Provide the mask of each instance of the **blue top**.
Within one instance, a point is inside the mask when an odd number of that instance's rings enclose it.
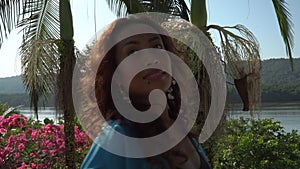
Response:
[[[100,134],[95,140],[84,160],[81,166],[81,169],[140,169],[161,168],[157,165],[149,163],[146,158],[131,158],[119,156],[109,152],[101,148],[101,141],[105,140],[105,141],[110,142],[109,138],[113,138],[108,135],[114,133],[103,127],[102,133],[106,134]],[[198,150],[200,157],[201,161],[201,165],[200,169],[210,169],[210,166],[206,157],[204,151],[201,146],[195,138],[190,138],[194,146]],[[113,121],[109,124],[113,129],[123,134],[128,136],[132,135],[129,128],[123,125],[119,125],[117,121]],[[164,166],[163,168],[169,169],[170,167],[166,160],[161,157],[160,160]]]

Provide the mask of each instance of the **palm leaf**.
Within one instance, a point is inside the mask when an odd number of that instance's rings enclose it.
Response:
[[[261,82],[260,78],[261,68],[261,61],[258,41],[252,33],[252,32],[242,25],[238,25],[229,27],[223,27],[216,25],[209,25],[208,29],[212,28],[218,31],[220,36],[221,42],[220,46],[222,54],[226,63],[227,70],[231,76],[235,79],[241,79],[247,76],[247,88],[249,100],[250,108],[250,113],[253,118],[254,109],[257,107],[260,108],[261,96]]]
[[[60,23],[60,39],[63,40],[73,40],[74,31],[73,30],[73,22],[71,9],[69,0],[60,0],[59,7],[60,8],[59,11],[60,19],[59,17]]]
[[[157,12],[166,13],[177,16],[186,20],[189,21],[189,9],[187,6],[187,5],[184,0],[145,0],[140,2],[143,5],[147,12]]]
[[[192,0],[191,5],[191,22],[199,28],[201,28],[207,26],[207,15],[206,4],[206,0]]]
[[[145,10],[143,6],[141,5],[140,0],[106,0],[110,9],[114,13],[119,17],[123,17],[127,15],[128,13],[130,14],[134,13],[145,12]]]
[[[291,68],[293,71],[293,63],[292,50],[294,43],[294,37],[293,39],[294,34],[293,29],[292,30],[293,25],[291,21],[291,15],[287,6],[287,2],[284,0],[272,0],[277,18],[281,33],[281,35],[285,44],[286,48],[286,53],[290,60]]]
[[[41,1],[37,0],[29,0],[24,2],[23,7],[23,11],[22,15],[24,17],[18,26],[22,27],[23,35],[23,43],[20,48],[21,59],[22,65],[22,78],[27,90],[30,95],[30,104],[34,109],[37,116],[38,99],[41,95],[47,100],[49,94],[54,92],[55,80],[56,74],[58,70],[59,58],[58,48],[57,43],[60,36],[59,31],[59,0],[45,0]]]
[[[122,17],[128,14],[138,13],[143,12],[159,12],[166,13],[174,15],[179,16],[184,19],[189,20],[189,10],[187,5],[185,1],[183,0],[107,0],[107,2],[110,8],[118,17]]]
[[[20,0],[1,0],[0,3],[0,49],[3,42],[4,38],[7,38],[7,36],[17,24],[19,15],[20,7],[22,3],[22,1]]]

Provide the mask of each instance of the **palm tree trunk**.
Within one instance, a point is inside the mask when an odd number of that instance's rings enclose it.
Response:
[[[206,0],[192,0],[191,7],[191,22],[195,25],[200,29],[202,29],[207,26],[207,15],[206,4]]]
[[[59,11],[60,15],[60,38],[62,42],[61,49],[60,68],[60,72],[58,80],[59,80],[58,84],[59,90],[59,97],[61,97],[60,102],[61,108],[63,108],[64,118],[65,145],[66,147],[65,156],[66,164],[67,168],[71,169],[76,168],[75,161],[76,161],[75,150],[75,135],[74,131],[75,117],[75,112],[73,103],[72,90],[72,84],[73,72],[76,60],[74,52],[73,29],[72,14],[69,0],[60,0],[60,7]]]
[[[59,79],[60,87],[59,94],[61,98],[61,103],[64,115],[64,123],[65,143],[66,149],[65,154],[66,166],[71,169],[76,168],[75,161],[76,161],[75,150],[75,135],[74,130],[75,116],[75,112],[72,97],[72,77],[76,59],[75,57],[74,50],[74,44],[73,40],[64,40],[63,43],[63,48],[61,58],[61,69]]]

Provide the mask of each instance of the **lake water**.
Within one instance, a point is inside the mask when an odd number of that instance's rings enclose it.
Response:
[[[300,133],[300,103],[293,103],[281,104],[273,103],[271,104],[264,104],[263,103],[262,108],[260,113],[255,113],[255,118],[272,118],[277,121],[281,121],[281,124],[286,128],[284,129],[288,132],[292,131],[292,129],[298,130],[299,135]],[[241,111],[238,109],[241,109],[242,105],[231,105],[227,110],[228,118],[250,117],[250,113]],[[40,109],[39,118],[42,122],[45,118],[53,119],[57,123],[57,119],[55,113],[55,108],[51,107],[45,107],[47,108]],[[35,119],[34,118],[34,116],[33,111],[28,108],[22,108],[21,110],[20,108],[21,114],[22,114],[29,118]]]
[[[282,125],[283,127],[284,125],[286,132],[291,132],[294,128],[294,130],[298,130],[299,135],[300,133],[300,103],[288,103],[284,104],[274,103],[270,103],[268,104],[262,104],[262,107],[261,112],[256,112],[254,116],[255,119],[262,118],[260,119],[267,118],[273,118],[274,121],[280,121]],[[242,107],[242,105],[235,105],[230,109],[228,109],[228,118],[231,118],[250,117],[250,113],[248,112],[241,111],[236,107]]]
[[[47,118],[50,119],[51,119],[56,123],[58,122],[58,118],[61,116],[57,115],[56,114],[56,109],[53,107],[47,107],[43,108],[40,108],[38,112],[39,113],[38,116],[39,118],[37,119],[43,122],[43,120]],[[33,112],[35,112],[29,108],[25,107],[24,107],[20,109],[21,114],[25,116],[29,119],[36,119],[36,118]]]

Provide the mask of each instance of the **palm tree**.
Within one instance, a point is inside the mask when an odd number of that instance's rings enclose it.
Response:
[[[235,80],[235,85],[239,93],[244,104],[244,110],[248,110],[250,107],[250,113],[253,118],[253,116],[255,105],[260,105],[261,91],[260,89],[261,83],[260,79],[261,63],[258,43],[254,35],[244,25],[229,26],[207,25],[207,19],[206,0],[190,0],[190,9],[184,0],[106,0],[111,10],[119,17],[129,14],[132,14],[142,12],[161,12],[176,15],[190,22],[203,31],[212,42],[210,33],[209,31],[214,30],[218,31],[220,36],[221,41],[221,45],[213,44],[219,47],[222,58],[220,58],[225,64],[225,69]],[[287,55],[290,59],[292,70],[293,68],[293,60],[291,51],[293,44],[293,32],[291,20],[291,15],[287,7],[287,4],[285,0],[272,0],[280,28],[281,34],[286,47],[286,51]],[[202,88],[209,85],[209,78],[204,70],[201,62],[194,63],[197,57],[194,55],[188,55],[190,64],[192,64],[192,70],[196,75],[198,82]],[[207,90],[202,91],[201,98],[207,98],[200,104],[204,104],[204,112],[208,112],[209,105],[210,89],[208,86]],[[244,68],[249,66],[250,64],[249,72],[243,72]],[[198,123],[202,124],[206,119],[201,119]],[[247,78],[251,78],[251,82],[247,82]],[[239,34],[234,33],[239,31]]]
[[[188,7],[185,0],[106,0],[111,10],[119,17],[124,16],[128,14],[132,14],[142,12],[161,12],[179,16],[187,21],[191,20],[191,22],[199,28],[206,32],[210,29],[221,29],[222,27],[215,28],[217,27],[207,25],[207,19],[206,0],[188,0],[191,4],[190,9]],[[272,0],[278,22],[280,29],[282,38],[285,44],[286,49],[286,53],[290,60],[291,64],[291,68],[293,69],[293,59],[292,55],[293,41],[293,32],[291,19],[291,15],[288,8],[286,0]]]
[[[72,16],[68,0],[54,0],[48,1],[30,0],[5,0],[0,2],[0,47],[4,39],[11,30],[17,26],[23,27],[23,45],[21,46],[22,62],[22,78],[31,97],[31,104],[37,112],[38,101],[41,96],[47,97],[50,93],[54,93],[57,85],[59,87],[58,92],[62,104],[59,104],[63,110],[65,119],[66,145],[66,161],[69,168],[75,168],[74,161],[74,147],[72,142],[74,137],[72,125],[74,125],[74,111],[71,94],[71,82],[75,60],[74,51]],[[209,36],[208,30],[214,29],[220,32],[220,37],[227,37],[222,42],[221,46],[225,60],[229,61],[233,57],[232,53],[239,54],[226,39],[228,37],[235,40],[239,45],[249,41],[248,45],[241,46],[245,49],[251,49],[252,53],[257,54],[256,49],[257,42],[252,34],[244,26],[224,27],[216,25],[207,25],[207,21],[206,0],[191,0],[191,5],[190,10],[184,0],[107,0],[110,7],[118,16],[123,16],[129,13],[133,13],[149,11],[156,12],[162,12],[176,15],[191,22],[203,31]],[[291,51],[293,44],[293,33],[291,23],[290,14],[285,0],[272,0],[276,13],[282,37],[286,47],[287,56],[290,58],[291,66],[293,68]],[[238,36],[227,29],[237,29],[246,34],[246,37]],[[54,82],[58,81],[58,85]]]
[[[16,26],[22,28],[23,34],[23,43],[20,48],[21,59],[22,63],[22,78],[30,97],[31,106],[33,106],[37,116],[38,101],[41,96],[46,98],[57,90],[57,108],[62,110],[64,115],[64,125],[66,149],[65,154],[67,168],[76,168],[75,163],[75,139],[74,132],[75,114],[72,97],[72,78],[75,61],[73,34],[73,27],[71,10],[69,0],[53,0],[49,1],[31,0],[13,0],[9,1],[0,1],[0,14],[1,18],[0,27],[0,46],[4,37]]]
[[[192,23],[202,30],[207,34],[208,30],[213,29],[217,30],[219,32],[221,40],[221,50],[228,67],[230,71],[230,75],[234,78],[235,85],[242,100],[244,104],[243,110],[249,110],[249,105],[251,110],[250,113],[253,118],[253,114],[254,104],[260,104],[260,88],[261,84],[260,79],[256,77],[260,76],[261,66],[257,40],[254,36],[248,29],[241,25],[239,25],[232,27],[223,27],[216,25],[207,25],[206,0],[192,0],[191,4],[191,19]],[[293,59],[291,50],[293,46],[293,33],[292,24],[290,19],[291,15],[287,7],[287,4],[285,0],[272,0],[273,5],[275,10],[279,25],[281,33],[281,35],[286,47],[286,53],[290,60],[291,69],[293,70]],[[251,71],[247,73],[242,73],[244,68],[239,66],[244,62],[245,59],[248,60],[247,64],[251,66]],[[235,29],[239,31],[242,36],[236,35],[232,32],[228,31],[228,29]],[[247,82],[247,77],[252,78],[252,82]]]
[[[229,69],[231,69],[231,75],[237,80],[243,79],[242,87],[245,86],[245,80],[243,78],[247,75],[237,72],[237,65],[242,63],[235,61],[249,58],[247,60],[259,59],[258,42],[252,33],[245,27],[241,25],[223,27],[218,25],[207,25],[207,19],[206,0],[191,0],[190,12],[185,1],[183,0],[166,0],[162,1],[152,0],[115,0],[117,1],[107,0],[110,7],[118,16],[122,16],[128,13],[149,12],[162,12],[178,16],[189,21],[190,17],[191,22],[200,29],[211,39],[210,34],[208,31],[213,29],[219,32],[221,40],[220,48]],[[286,1],[282,0],[272,0],[278,21],[280,27],[281,35],[285,44],[287,56],[290,57],[291,67],[293,70],[293,59],[291,50],[293,46],[293,32],[290,13],[287,7]],[[247,87],[240,90],[242,99],[245,103],[245,110],[249,109],[248,93],[244,91]],[[241,33],[239,35],[235,34],[232,30],[236,30]],[[259,94],[255,97],[252,93],[252,98],[258,98]],[[248,74],[254,73],[254,75],[259,72],[249,72]],[[241,81],[236,81],[240,84]],[[238,50],[239,47],[242,50]],[[238,89],[240,85],[237,85]]]

